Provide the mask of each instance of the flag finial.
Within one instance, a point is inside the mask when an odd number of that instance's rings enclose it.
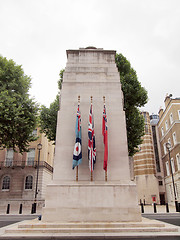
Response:
[[[91,96],[91,103],[92,105],[93,96]]]
[[[103,101],[105,105],[105,96],[103,96]]]

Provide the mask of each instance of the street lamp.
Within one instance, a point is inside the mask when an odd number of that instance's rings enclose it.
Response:
[[[36,213],[36,206],[37,202],[36,204],[37,199],[38,189],[38,184],[39,170],[40,156],[40,150],[42,149],[42,145],[40,142],[37,146],[38,152],[38,157],[37,172],[36,183],[35,194],[35,198],[34,202],[33,213]]]
[[[176,211],[177,213],[179,209],[178,204],[176,193],[174,179],[172,167],[170,153],[171,145],[168,141],[166,144],[166,148],[168,149],[169,157],[171,172],[172,180],[174,193],[175,201],[175,205]]]

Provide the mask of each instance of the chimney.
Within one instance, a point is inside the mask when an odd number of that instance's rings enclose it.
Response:
[[[161,106],[158,113],[159,115],[159,120],[161,118],[164,112],[162,106]]]
[[[171,100],[172,94],[170,94],[168,95],[167,93],[164,101],[165,103],[165,107],[166,109],[168,105]]]

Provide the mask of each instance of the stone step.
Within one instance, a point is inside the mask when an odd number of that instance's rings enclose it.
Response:
[[[150,227],[148,228],[32,228],[10,229],[6,229],[5,233],[8,234],[12,234],[10,233],[17,234],[30,234],[45,233],[49,234],[58,233],[128,233],[135,233],[142,232],[146,233],[155,232],[178,232],[178,229],[173,227],[160,228]]]
[[[163,223],[141,223],[135,222],[137,223],[40,223],[32,224],[34,223],[28,224],[20,224],[19,223],[18,228],[112,228],[144,228],[153,227],[160,228],[165,227],[165,224]]]

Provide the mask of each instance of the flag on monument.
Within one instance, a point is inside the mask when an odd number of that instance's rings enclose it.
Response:
[[[91,173],[94,169],[94,165],[96,162],[96,152],[95,141],[94,124],[94,120],[92,110],[92,105],[91,103],[89,116],[88,131],[88,151],[89,167]]]
[[[107,123],[106,108],[104,103],[103,115],[102,124],[102,132],[104,143],[104,161],[103,168],[106,172],[107,171],[107,167],[108,155],[108,132]]]
[[[72,167],[73,169],[77,166],[82,162],[82,155],[81,138],[81,116],[79,108],[79,103],[78,105],[77,113],[76,122],[75,130],[76,136],[76,140],[74,148],[73,157],[73,163]]]

